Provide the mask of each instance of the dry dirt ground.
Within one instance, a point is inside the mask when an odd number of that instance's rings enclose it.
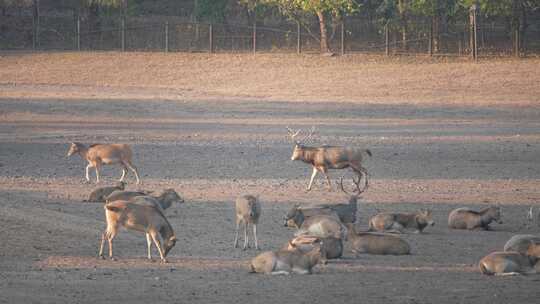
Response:
[[[0,53],[0,303],[96,303],[105,302],[162,303],[533,303],[540,297],[540,276],[488,277],[479,274],[475,263],[483,256],[502,247],[514,233],[539,233],[540,227],[526,223],[525,216],[530,204],[540,208],[540,59],[475,62],[413,58],[388,59],[355,55],[338,58],[319,58],[315,56],[106,53],[88,54],[66,53],[38,54]],[[316,144],[346,144],[369,148],[374,154],[365,164],[371,174],[371,186],[361,199],[358,226],[365,228],[369,217],[380,211],[414,211],[425,206],[433,209],[436,225],[427,229],[425,234],[405,234],[414,254],[407,256],[353,256],[347,251],[344,258],[316,268],[314,275],[268,276],[247,273],[247,261],[259,252],[233,249],[234,198],[241,193],[260,194],[264,209],[258,235],[264,251],[279,248],[294,232],[282,226],[282,215],[295,203],[337,203],[347,201],[340,191],[327,192],[321,178],[310,193],[304,191],[311,170],[307,165],[289,160],[292,148],[284,126],[306,129],[314,125],[319,129]],[[122,231],[114,243],[118,261],[97,260],[98,243],[105,223],[102,204],[81,202],[96,185],[84,182],[84,163],[79,157],[65,158],[71,141],[131,143],[144,183],[138,187],[130,174],[128,188],[156,190],[173,186],[187,201],[167,212],[179,240],[170,255],[170,264],[146,261],[144,235]],[[502,204],[504,224],[493,224],[494,231],[451,231],[445,226],[450,209],[466,206],[478,209],[491,204]],[[121,175],[117,167],[104,167],[103,184],[112,184]]]

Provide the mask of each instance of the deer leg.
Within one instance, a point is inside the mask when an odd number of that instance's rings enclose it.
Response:
[[[151,251],[151,243],[152,245],[151,237],[149,233],[146,233],[147,245],[147,256],[149,260],[152,260]]]
[[[138,172],[136,167],[128,161],[127,161],[123,164],[126,166],[131,170],[134,172],[137,182],[135,183],[140,184],[140,180]]]
[[[235,237],[234,244],[234,248],[237,248],[238,244],[239,228],[239,223],[237,220],[236,227]]]
[[[102,258],[103,260],[104,258],[103,252],[105,243],[106,236],[106,232],[105,230],[102,234],[101,242],[98,256]]]
[[[162,245],[155,231],[154,232],[150,232],[150,235],[156,246],[160,255],[161,260],[163,263],[167,263],[167,261],[164,255]]]
[[[321,170],[325,176],[328,184],[329,190],[330,192],[332,189],[332,187],[330,179],[328,175],[328,171],[327,168],[323,167],[322,166]]]
[[[255,243],[255,249],[258,250],[259,250],[259,248],[257,236],[257,226],[256,224],[252,224],[253,226],[253,231]]]
[[[119,180],[121,182],[123,181],[127,172],[127,168],[124,164],[122,170],[122,174]]]
[[[244,243],[243,250],[246,250],[249,245],[248,236],[248,222],[246,221],[244,221]]]
[[[96,176],[96,183],[99,183],[100,181],[100,177],[99,170],[101,166],[101,164],[102,163],[96,162],[95,166]]]
[[[308,186],[307,191],[310,191],[312,186],[312,184],[318,172],[317,168],[313,167],[313,170],[309,185]]]
[[[115,229],[113,230],[107,230],[106,234],[107,234],[108,243],[109,247],[109,257],[111,260],[115,260],[113,256],[113,245],[112,247],[114,237],[116,236],[116,231]]]
[[[89,171],[89,169],[93,167],[93,165],[92,164],[88,164],[86,167],[86,172],[85,170],[86,175],[85,176],[87,181],[90,182]]]

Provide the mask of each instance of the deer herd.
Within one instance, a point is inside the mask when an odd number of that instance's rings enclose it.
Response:
[[[314,135],[314,128],[302,139],[298,139],[301,130],[294,131],[287,127],[287,131],[294,144],[291,160],[298,160],[310,164],[313,170],[307,189],[311,190],[317,173],[323,173],[331,191],[332,185],[328,173],[329,169],[351,169],[354,175],[352,179],[355,189],[349,192],[344,188],[342,175],[338,183],[341,190],[349,196],[349,202],[340,204],[325,204],[305,206],[295,205],[284,215],[284,226],[297,229],[294,235],[287,243],[277,250],[264,252],[253,258],[249,263],[249,272],[272,274],[310,274],[318,263],[326,264],[330,260],[342,257],[346,247],[356,256],[363,254],[386,255],[408,255],[412,252],[410,244],[398,235],[410,231],[421,236],[427,227],[435,225],[431,210],[421,210],[411,213],[382,212],[370,218],[368,231],[359,231],[357,224],[358,198],[368,187],[368,171],[363,166],[364,158],[372,156],[371,150],[346,146],[310,146],[305,143]],[[162,262],[167,262],[166,257],[177,241],[174,230],[166,216],[166,210],[174,204],[185,202],[174,189],[166,189],[156,196],[150,191],[126,191],[124,179],[129,169],[134,173],[138,185],[140,180],[137,169],[132,162],[132,150],[127,144],[94,144],[89,146],[79,143],[72,143],[67,155],[79,154],[88,163],[85,177],[89,182],[89,168],[96,168],[96,183],[99,183],[101,166],[105,164],[119,164],[122,168],[122,176],[115,186],[98,188],[91,192],[87,201],[104,203],[106,228],[102,235],[98,256],[104,259],[104,248],[107,240],[109,258],[113,259],[113,241],[120,227],[145,233],[147,241],[147,257],[151,260],[151,248],[154,243]],[[502,251],[493,252],[481,259],[478,266],[481,273],[489,275],[537,274],[536,268],[540,268],[540,237],[532,235],[516,235],[507,242]],[[262,207],[258,195],[240,195],[236,200],[236,226],[233,247],[238,248],[239,230],[243,228],[243,250],[249,249],[249,226],[251,225],[253,237],[252,243],[256,251],[260,249],[257,233],[257,225],[262,216]],[[492,222],[501,223],[501,208],[496,205],[477,211],[462,207],[451,211],[448,218],[448,229],[487,230]],[[532,221],[533,213],[532,206],[527,217]]]

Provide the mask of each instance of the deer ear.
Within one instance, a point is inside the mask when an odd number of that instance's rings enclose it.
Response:
[[[290,248],[296,248],[296,245],[294,244],[293,243],[290,239],[288,242]]]

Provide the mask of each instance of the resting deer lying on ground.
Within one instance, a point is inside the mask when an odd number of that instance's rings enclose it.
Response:
[[[111,202],[119,200],[134,202],[141,204],[151,204],[157,206],[163,210],[168,209],[174,203],[182,204],[184,201],[173,188],[168,189],[164,189],[160,194],[156,196],[145,194],[142,192],[116,191],[107,196],[106,201]]]
[[[86,180],[90,182],[89,171],[90,168],[94,167],[96,171],[96,182],[99,183],[100,176],[99,174],[99,170],[103,164],[120,164],[122,167],[122,175],[119,181],[123,181],[128,168],[134,172],[138,185],[140,182],[139,175],[136,168],[132,163],[132,150],[127,144],[94,144],[87,147],[81,143],[76,142],[71,144],[70,148],[67,155],[68,157],[74,154],[79,154],[84,159],[88,161],[88,164],[86,168]]]
[[[515,252],[517,251],[499,252],[494,252],[481,259],[479,263],[479,268],[482,273],[488,275],[502,275],[535,274],[537,273],[536,265],[540,258],[540,246],[531,241],[525,253]]]
[[[531,243],[535,244],[540,246],[540,236],[530,235],[515,235],[509,239],[504,246],[504,251],[513,251],[525,254],[529,247]]]
[[[284,218],[285,222],[285,226],[295,227],[294,221],[289,220],[296,218],[300,209],[305,217],[311,217],[317,215],[324,215],[335,216],[339,218],[342,223],[352,223],[356,222],[357,216],[357,205],[358,195],[354,195],[349,197],[349,203],[345,204],[322,204],[311,206],[302,206],[296,205],[290,209]],[[344,191],[342,184],[342,180],[340,181],[341,189]]]
[[[112,192],[116,191],[120,191],[125,189],[125,183],[123,182],[117,182],[115,186],[107,187],[101,187],[96,189],[90,193],[89,198],[88,200],[83,200],[83,202],[105,202],[107,196],[109,196]]]
[[[281,250],[299,250],[303,252],[307,252],[311,251],[318,246],[322,247],[321,248],[321,263],[326,264],[328,259],[336,259],[342,257],[343,253],[343,242],[341,239],[332,237],[320,238],[320,237],[305,235],[301,235],[289,241]]]
[[[112,202],[118,200],[125,200],[129,201],[135,197],[142,196],[148,196],[152,195],[155,191],[147,191],[143,190],[137,191],[123,191],[117,190],[119,191],[114,191],[105,198],[106,203],[107,202]]]
[[[352,252],[357,255],[362,254],[391,255],[406,255],[410,254],[410,245],[404,240],[397,236],[387,234],[364,232],[358,233],[356,232],[353,224],[347,225],[348,231],[348,240],[350,243]]]
[[[248,224],[251,224],[253,228],[253,232],[255,247],[258,251],[259,248],[257,236],[257,226],[261,213],[261,207],[257,197],[250,195],[241,195],[236,200],[236,230],[234,244],[234,248],[237,248],[238,244],[238,240],[239,228],[242,223],[244,226],[244,240],[243,251],[249,246],[248,235]]]
[[[251,260],[250,267],[250,272],[254,273],[277,274],[290,274],[291,272],[299,274],[311,274],[314,266],[318,264],[321,258],[321,246],[317,246],[308,252],[304,252],[295,248],[295,244],[291,244],[292,250],[280,250],[275,252],[269,251],[260,254]]]
[[[127,229],[146,233],[148,252],[148,259],[152,260],[151,253],[151,239],[157,247],[162,262],[167,262],[166,257],[169,252],[176,244],[176,238],[173,230],[170,224],[162,212],[158,207],[147,205],[142,205],[125,201],[115,201],[104,205],[107,224],[106,230],[103,232],[99,254],[100,257],[104,258],[103,251],[106,238],[109,246],[109,257],[114,260],[112,246],[113,240],[117,233],[120,225]]]
[[[328,169],[340,169],[351,168],[358,177],[357,181],[353,179],[359,194],[367,189],[368,185],[368,175],[367,171],[362,165],[363,155],[372,156],[371,151],[366,149],[358,149],[353,147],[343,146],[326,146],[312,147],[304,145],[305,140],[312,137],[314,131],[313,127],[310,134],[301,141],[296,139],[300,130],[295,132],[287,127],[289,135],[295,144],[291,160],[300,160],[313,166],[313,172],[308,186],[307,191],[311,190],[314,179],[319,171],[325,175],[330,190],[332,190],[331,183],[328,174]],[[361,179],[364,175],[365,183],[364,188],[360,189],[359,184]]]
[[[480,211],[476,211],[466,208],[459,208],[454,210],[449,214],[448,223],[448,227],[454,229],[466,229],[470,230],[477,229],[488,230],[490,229],[489,224],[494,221],[502,225],[501,215],[501,211],[500,207],[491,206],[493,207],[484,208]]]
[[[436,223],[433,220],[431,210],[421,210],[416,213],[380,213],[370,219],[369,224],[369,231],[390,232],[400,233],[404,232],[404,229],[414,229],[416,233],[422,233],[427,226],[432,226]]]
[[[294,228],[298,228],[297,222],[302,221],[306,219],[314,216],[325,215],[333,217],[340,220],[339,216],[335,210],[329,208],[311,207],[304,207],[296,205],[290,209],[284,217],[284,226]]]
[[[303,212],[300,208],[294,218],[290,219],[286,224],[286,226],[299,228],[298,229],[294,236],[306,235],[324,238],[329,237],[333,237],[345,240],[347,233],[347,229],[339,219],[334,216],[328,215],[318,215],[306,218],[303,214]]]

